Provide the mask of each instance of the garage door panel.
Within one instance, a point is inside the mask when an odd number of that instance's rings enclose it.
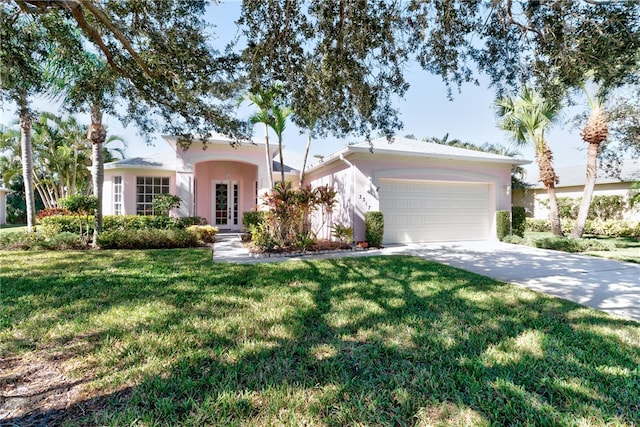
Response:
[[[455,240],[483,240],[488,238],[490,228],[489,209],[489,184],[454,183],[383,180],[380,191],[380,207],[385,219],[384,243],[401,243]]]

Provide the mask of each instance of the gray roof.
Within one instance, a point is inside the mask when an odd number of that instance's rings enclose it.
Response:
[[[529,161],[501,155],[451,146],[412,139],[394,137],[390,142],[384,137],[370,141],[352,145],[347,148],[354,150],[364,149],[369,150],[372,146],[374,152],[393,152],[397,154],[420,155],[425,155],[430,157],[447,158],[451,159],[458,158],[469,160],[478,160],[482,161],[486,160],[511,163],[526,164],[530,163]]]
[[[511,164],[522,165],[531,163],[531,161],[517,158],[490,153],[423,141],[396,137],[392,138],[391,143],[385,136],[368,142],[366,141],[361,143],[349,145],[344,149],[325,158],[321,162],[317,162],[309,168],[315,169],[340,157],[340,155],[346,155],[350,152],[369,152],[372,148],[374,154],[379,153],[393,155],[405,155],[417,157],[437,158],[443,159],[473,161]]]
[[[105,164],[105,170],[112,169],[151,169],[175,171],[176,167],[176,152],[168,152],[158,153],[142,157],[135,157],[108,163]],[[303,156],[295,152],[283,150],[283,156],[285,160],[285,173],[297,173],[302,166]],[[276,160],[280,157],[276,154],[273,164],[274,172],[280,172],[280,163]]]
[[[283,159],[285,163],[284,171],[287,173],[292,173],[299,172],[302,167],[304,160],[304,154],[296,152],[283,149]],[[277,151],[273,159],[273,164],[274,172],[278,172],[282,169],[280,169],[279,155]]]
[[[169,170],[176,171],[176,153],[172,151],[169,152],[158,153],[147,156],[131,158],[108,163],[105,164],[105,170],[110,169],[118,169],[122,168],[131,169],[150,169]]]
[[[611,176],[599,168],[597,173],[596,184],[602,184],[637,181],[640,180],[640,159],[627,159],[622,162],[619,176]],[[585,184],[586,172],[586,164],[575,166],[556,168],[555,171],[559,178],[559,182],[556,187],[582,186]],[[526,180],[535,188],[543,188],[542,184],[539,180],[539,174],[537,174],[530,180]]]

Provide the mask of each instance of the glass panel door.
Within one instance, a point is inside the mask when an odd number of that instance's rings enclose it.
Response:
[[[214,187],[214,196],[213,206],[215,222],[215,225],[225,228],[236,229],[239,225],[239,186],[237,182],[221,181],[216,181]]]
[[[229,187],[227,183],[215,183],[215,199],[214,203],[215,207],[215,225],[228,225],[228,198]]]

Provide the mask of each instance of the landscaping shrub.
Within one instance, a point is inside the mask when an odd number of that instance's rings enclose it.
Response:
[[[570,239],[565,237],[557,236],[551,237],[545,237],[536,239],[533,241],[533,245],[538,248],[556,250],[567,252],[581,252],[584,250],[584,246],[581,241],[583,239]]]
[[[68,250],[87,249],[87,244],[83,240],[81,236],[75,233],[69,232],[62,232],[45,238],[39,246],[44,249],[53,250]]]
[[[627,204],[622,195],[611,195],[607,196],[603,195],[593,196],[587,219],[597,220],[595,219],[604,220],[621,220],[625,211],[627,208]]]
[[[52,235],[63,232],[77,233],[83,225],[87,227],[87,218],[88,220],[88,234],[93,234],[93,216],[89,216],[83,221],[78,215],[55,215],[53,216],[47,216],[42,218],[41,223],[41,227],[48,235]]]
[[[520,237],[524,237],[525,228],[526,226],[526,211],[524,207],[520,206],[513,206],[512,209],[511,228],[512,234]]]
[[[308,247],[310,239],[315,240],[315,233],[311,228],[311,213],[320,208],[324,219],[326,213],[331,211],[332,207],[335,203],[336,191],[327,186],[311,189],[310,187],[294,189],[288,185],[278,185],[272,190],[263,196],[263,201],[269,209],[264,215],[264,222],[252,231],[252,236],[258,237],[257,247],[269,249],[273,244],[273,249],[288,249],[292,248],[303,249]]]
[[[74,196],[69,196],[60,200],[61,207],[73,213],[81,215],[81,214],[88,215],[93,213],[97,207],[98,203],[97,197],[88,195],[72,195]]]
[[[187,226],[187,230],[195,234],[198,240],[204,243],[213,243],[215,240],[215,236],[219,230],[219,228],[208,225],[192,225],[188,227]]]
[[[85,249],[87,246],[80,235],[69,232],[64,232],[48,235],[44,233],[29,232],[24,231],[20,232],[0,233],[0,250],[60,250]]]
[[[265,221],[266,216],[266,212],[264,211],[251,210],[243,213],[243,225],[246,231],[250,233],[257,227]]]
[[[343,243],[347,243],[353,240],[353,231],[352,227],[340,224],[335,224],[332,228],[332,236],[336,238],[339,241]]]
[[[504,210],[496,211],[496,227],[497,235],[498,239],[502,241],[506,236],[510,235],[511,231],[511,212]]]
[[[46,217],[60,215],[71,215],[71,211],[67,209],[63,208],[47,208],[39,211],[36,217],[37,220],[41,220]]]
[[[199,245],[197,236],[193,233],[185,229],[172,229],[168,230],[147,228],[140,230],[119,230],[107,231],[100,234],[97,243],[100,248],[105,249],[159,249],[178,248],[195,247]]]
[[[158,216],[168,217],[171,209],[180,207],[181,200],[180,197],[174,195],[168,194],[158,194],[153,197],[152,201],[152,205],[153,213]]]
[[[524,238],[514,234],[510,235],[508,235],[504,237],[505,238],[501,240],[506,243],[507,243],[523,245],[528,245],[528,242]]]
[[[0,249],[5,250],[28,250],[33,248],[37,244],[38,240],[38,234],[34,232],[20,231],[14,232],[0,233]]]
[[[251,233],[252,237],[252,241],[255,246],[260,249],[264,251],[271,251],[276,247],[276,243],[273,237],[273,233],[269,229],[268,225],[264,222],[254,227]]]
[[[585,229],[585,233],[588,234],[600,236],[617,237],[624,237],[629,238],[640,237],[640,223],[636,224],[635,225],[627,222],[615,220],[588,220]]]
[[[365,213],[365,239],[368,243],[370,247],[381,247],[383,238],[384,230],[384,218],[382,212],[376,211],[370,211]]]
[[[534,232],[550,232],[551,230],[550,221],[547,219],[542,219],[526,218],[525,223],[525,231]]]
[[[199,217],[173,217],[151,216],[129,215],[108,215],[103,217],[103,231],[124,230],[139,230],[151,228],[160,229],[184,229],[193,225],[206,225],[206,221]],[[70,215],[57,215],[44,217],[41,222],[42,228],[46,229],[48,234],[53,234],[61,232],[77,232],[81,224],[79,216]],[[89,221],[88,226],[89,234],[93,233],[93,216],[87,216]]]

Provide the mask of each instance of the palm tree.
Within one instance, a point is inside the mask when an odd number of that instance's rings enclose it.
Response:
[[[307,121],[307,127],[306,125],[308,131],[304,154],[303,161],[299,176],[299,184],[301,188],[304,188],[305,169],[307,164],[308,156],[313,138],[314,134],[315,123],[316,123],[315,119]]]
[[[283,133],[286,127],[286,120],[293,112],[291,108],[282,106],[275,102],[272,108],[272,115],[273,119],[271,126],[278,138],[279,157],[281,177],[281,184],[284,189],[285,177],[283,157],[283,144],[282,146]]]
[[[586,179],[582,197],[577,218],[572,231],[570,237],[575,238],[579,238],[583,235],[592,199],[596,181],[597,161],[601,143],[607,139],[608,135],[608,121],[605,113],[602,107],[602,98],[596,96],[594,100],[590,97],[585,87],[583,87],[591,109],[591,114],[581,134],[582,139],[588,144],[588,150],[586,170]]]
[[[540,94],[529,88],[525,88],[521,96],[502,98],[496,101],[499,128],[509,132],[516,143],[522,145],[528,144],[533,146],[539,170],[540,179],[547,190],[550,206],[550,217],[552,232],[556,235],[562,235],[562,231],[555,188],[558,178],[553,167],[553,154],[546,141],[545,132],[554,122],[560,110],[560,104],[545,100]]]
[[[257,124],[264,124],[265,134],[265,159],[267,170],[268,185],[269,189],[273,189],[273,172],[272,161],[269,142],[269,129],[272,125],[274,120],[272,110],[275,99],[281,89],[281,85],[277,84],[265,90],[258,90],[254,92],[249,92],[239,99],[238,104],[247,101],[258,108],[258,111],[250,117],[250,123],[254,125]]]

